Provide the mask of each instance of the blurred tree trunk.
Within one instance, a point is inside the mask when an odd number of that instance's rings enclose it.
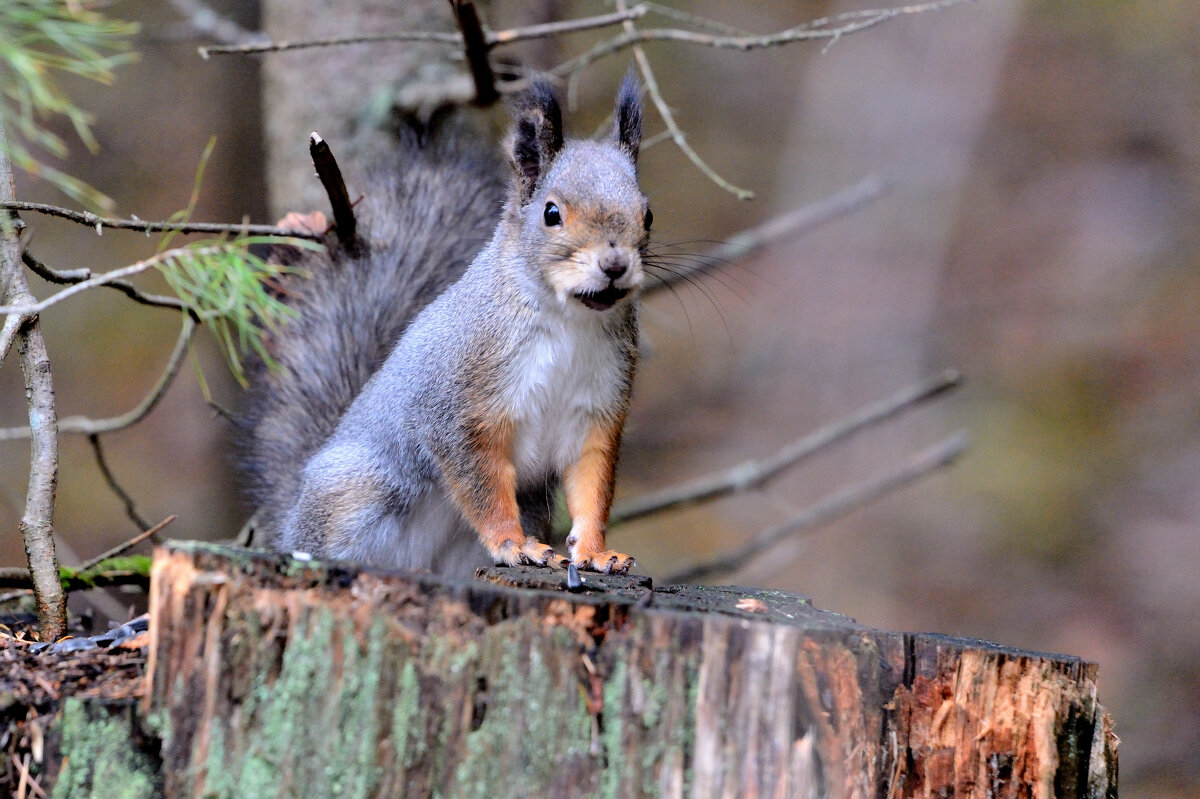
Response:
[[[325,209],[326,198],[308,163],[307,142],[310,131],[321,133],[350,177],[386,149],[397,125],[396,108],[426,118],[447,96],[459,100],[455,113],[471,113],[461,102],[473,96],[473,84],[458,50],[448,46],[406,42],[381,43],[305,49],[265,55],[262,68],[264,128],[270,210],[277,219],[288,211]],[[262,0],[262,29],[275,42],[404,31],[457,31],[447,0],[350,0],[334,3],[323,0]],[[486,28],[494,15],[499,28],[550,20],[552,10],[547,3],[481,2],[476,2]],[[527,43],[517,50],[537,66],[546,66],[557,45],[551,38]]]
[[[417,43],[384,43],[297,50],[263,56],[263,95],[268,187],[272,212],[277,218],[290,210],[325,209],[326,198],[307,161],[307,136],[317,130],[331,146],[342,165],[368,161],[387,144],[391,99],[399,87],[414,80],[419,73],[427,79],[445,78],[451,69],[449,48]],[[262,29],[276,42],[406,30],[454,30],[454,22],[446,0],[350,0],[334,3],[323,0],[262,0]]]

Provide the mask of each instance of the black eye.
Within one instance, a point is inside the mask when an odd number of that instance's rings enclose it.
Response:
[[[558,206],[552,202],[548,202],[545,207],[543,215],[545,225],[550,227],[555,226],[560,226],[562,223],[562,218]]]
[[[644,215],[644,230],[649,231],[652,225],[653,221],[653,214],[650,208],[648,206]]]

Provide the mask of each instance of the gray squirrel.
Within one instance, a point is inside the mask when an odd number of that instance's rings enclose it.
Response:
[[[270,343],[273,368],[258,364],[243,408],[241,458],[258,511],[255,528],[276,550],[459,575],[491,562],[627,572],[635,561],[605,544],[617,456],[638,355],[637,303],[652,216],[636,177],[642,114],[637,81],[629,76],[618,93],[613,134],[602,141],[564,139],[560,109],[549,84],[537,80],[516,102],[507,153],[512,169],[506,190],[497,163],[475,139],[451,132],[423,140],[404,135],[386,186],[375,183],[356,208],[362,246],[345,248],[331,234],[322,252],[292,251],[289,261],[297,268],[278,289],[297,315]],[[548,545],[553,498],[561,484],[572,523],[565,558]]]

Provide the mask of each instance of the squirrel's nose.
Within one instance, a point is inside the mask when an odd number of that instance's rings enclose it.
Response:
[[[628,258],[619,253],[609,253],[605,255],[600,264],[603,273],[611,280],[615,280],[625,274],[628,269]]]

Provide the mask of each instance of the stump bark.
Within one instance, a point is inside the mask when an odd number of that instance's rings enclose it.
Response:
[[[153,569],[149,688],[142,707],[160,738],[165,791],[174,796],[456,796],[1085,797],[1116,796],[1116,737],[1096,696],[1095,667],[1076,658],[1020,651],[980,641],[872,630],[789,593],[737,587],[652,586],[648,578],[588,575],[582,593],[566,592],[563,572],[521,568],[488,569],[475,581],[456,581],[312,562],[193,543],[160,548]]]

